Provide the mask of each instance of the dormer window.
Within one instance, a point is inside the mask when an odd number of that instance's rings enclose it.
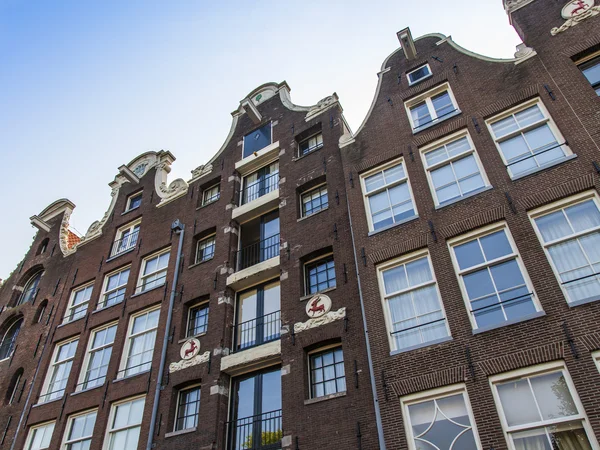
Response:
[[[419,67],[407,73],[407,77],[409,86],[411,86],[432,76],[432,74],[429,64],[424,65]]]
[[[418,132],[454,116],[460,112],[449,85],[450,84],[446,83],[404,102],[414,134]]]
[[[127,212],[137,208],[141,205],[142,199],[142,192],[139,192],[128,197],[125,212]]]
[[[247,157],[269,145],[272,143],[272,128],[270,122],[244,136],[243,147],[243,158]]]

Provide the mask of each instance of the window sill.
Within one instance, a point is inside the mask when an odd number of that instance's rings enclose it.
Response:
[[[302,159],[311,155],[315,153],[319,150],[323,148],[323,144],[321,144],[321,145],[302,155],[297,157],[298,158],[293,159],[294,162]]]
[[[105,263],[111,262],[111,261],[116,259],[119,257],[129,253],[135,250],[136,248],[136,246],[134,246],[134,247],[109,257],[105,261]]]
[[[96,314],[113,307],[119,305],[123,303],[123,300],[108,306],[105,306],[101,308],[99,308],[91,312],[93,313],[90,314]]]
[[[185,342],[190,339],[199,338],[207,334],[207,331],[191,336],[189,336],[185,338],[178,340],[177,344],[181,344]]]
[[[297,222],[301,222],[317,215],[321,213],[322,212],[326,211],[330,208],[328,207],[324,208],[322,208],[322,209],[316,212],[306,216],[297,219]]]
[[[479,194],[490,190],[494,187],[490,185],[491,186],[485,186],[461,197],[456,198],[448,201],[435,207],[435,210],[439,210],[451,205],[455,204],[461,201],[475,196]]]
[[[197,431],[197,427],[192,427],[194,428],[191,428],[175,431],[168,433],[166,433],[164,437],[167,438],[169,438],[185,434]]]
[[[130,209],[125,211],[122,213],[120,214],[123,216],[133,211],[136,211],[141,206],[136,206],[138,207],[132,208]]]
[[[204,260],[193,264],[189,266],[188,265],[188,269],[191,269],[198,266],[211,261],[215,258],[213,257],[209,258],[211,259]]]
[[[471,334],[475,335],[480,334],[489,331],[507,326],[531,320],[536,318],[541,317],[546,315],[544,311],[539,311],[530,315],[504,322],[500,324],[492,325],[486,327],[474,329]]]
[[[337,393],[315,398],[304,400],[304,405],[308,405],[318,403],[325,401],[334,399],[346,396],[346,391],[338,393]]]
[[[203,204],[197,207],[196,210],[197,211],[201,209],[205,208],[216,203],[220,200],[220,198],[205,204]]]
[[[32,404],[32,408],[38,407],[60,401],[64,398],[64,393],[63,396],[62,396],[58,398],[42,402],[39,402],[33,405]]]
[[[165,283],[161,283],[163,284],[158,285],[146,290],[138,292],[130,296],[130,299],[140,296],[144,294],[155,290],[165,286]]]
[[[512,181],[515,181],[529,176],[545,170],[550,168],[564,163],[577,158],[577,154],[571,154],[563,158],[534,169],[532,169],[521,174],[511,177]]]
[[[445,116],[440,120],[437,119],[429,123],[422,126],[418,127],[418,129],[414,128],[412,130],[413,135],[421,132],[432,127],[437,125],[454,117],[455,117],[463,112],[462,111],[458,109],[453,112]]]
[[[118,378],[112,380],[112,383],[115,383],[131,379],[141,375],[148,374],[151,370],[152,369],[147,369],[149,370],[142,371],[135,374]]]
[[[568,306],[571,307],[575,307],[587,304],[596,302],[600,300],[600,296],[596,296],[588,299],[580,300],[572,302],[567,302]]]
[[[324,290],[300,297],[300,301],[304,301],[308,300],[316,295],[321,294],[325,294],[332,291],[336,290],[337,287],[332,287]]]
[[[417,215],[408,218],[401,221],[387,226],[377,230],[371,231],[368,234],[369,237],[388,230],[392,228],[394,228],[412,221],[417,219],[420,217]]]
[[[404,353],[423,348],[451,341],[453,340],[452,336],[449,336],[435,340],[426,342],[405,348],[391,351],[389,356],[393,356],[395,355]]]
[[[105,382],[100,385],[84,389],[71,393],[70,396],[74,396],[85,393],[86,392],[92,391],[101,387],[104,386]]]

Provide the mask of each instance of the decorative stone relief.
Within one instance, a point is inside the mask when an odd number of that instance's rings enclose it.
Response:
[[[175,159],[171,153],[167,151],[161,151],[157,154],[158,158],[158,162],[156,166],[155,185],[155,189],[161,200],[157,206],[160,207],[187,193],[189,186],[187,182],[180,178],[173,181],[169,184],[167,184],[167,179],[168,175],[171,170],[170,166]]]
[[[339,101],[339,99],[336,93],[332,95],[324,98],[319,101],[316,105],[311,107],[306,115],[305,120],[308,121],[320,114],[331,107]]]
[[[600,14],[600,6],[594,6],[594,0],[576,0],[568,3],[563,9],[562,16],[568,19],[559,27],[555,27],[551,29],[551,35],[554,36],[569,29],[570,28],[577,25],[585,20]]]
[[[70,255],[76,251],[77,247],[80,243],[75,245],[70,248],[68,247],[69,225],[70,212],[65,210],[61,224],[60,228],[59,243],[60,249],[64,256]]]
[[[213,164],[208,164],[204,165],[199,165],[196,169],[192,170],[192,180],[194,180],[212,172],[213,168]]]
[[[332,302],[329,296],[322,294],[317,294],[310,298],[307,303],[305,307],[305,311],[309,318],[314,319],[321,317],[329,313],[332,307]]]
[[[515,51],[514,56],[518,61],[514,62],[517,64],[523,61],[536,55],[537,53],[533,48],[529,47],[524,44],[519,44],[516,48],[516,53]]]
[[[174,362],[169,365],[169,373],[171,373],[191,367],[197,365],[204,363],[209,361],[210,355],[210,351],[207,351],[202,354],[198,354],[190,359],[183,359],[178,362]]]
[[[535,0],[505,0],[504,5],[504,7],[507,13],[510,13],[530,3]]]
[[[326,314],[319,317],[310,319],[305,322],[299,322],[294,324],[294,332],[297,333],[314,328],[339,320],[343,319],[346,315],[346,308],[342,307],[336,311],[331,311]]]

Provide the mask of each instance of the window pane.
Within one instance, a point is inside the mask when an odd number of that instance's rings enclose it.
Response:
[[[519,127],[514,117],[512,116],[507,117],[492,124],[491,126],[496,138],[500,138],[519,129]]]
[[[513,253],[512,249],[505,232],[503,230],[479,238],[487,261],[490,261]]]
[[[411,114],[415,128],[417,128],[431,121],[431,116],[425,102],[422,103],[415,106],[410,109]]]
[[[537,401],[544,420],[549,420],[578,414],[574,401],[571,395],[565,378],[561,371],[530,378],[534,394]]]
[[[271,123],[269,123],[256,130],[250,133],[244,137],[244,147],[243,156],[244,158],[254,153],[271,144]]]
[[[431,74],[429,67],[429,66],[426,65],[419,68],[408,74],[410,84],[412,84]]]
[[[514,381],[497,385],[497,389],[508,426],[522,425],[539,421],[541,418],[537,409],[532,392],[526,379]]]
[[[590,83],[590,84],[594,86],[599,83],[600,83],[600,61],[599,61],[593,65],[582,70],[582,71],[584,75]]]
[[[447,91],[443,93],[436,96],[431,99],[433,106],[436,112],[436,116],[439,118],[454,111],[455,108]]]
[[[460,269],[465,269],[485,262],[485,260],[477,239],[463,244],[459,245],[454,248],[455,255]]]
[[[537,218],[535,221],[545,242],[552,241],[571,234],[572,233],[572,229],[566,218],[565,214],[561,211],[559,211]]]
[[[365,179],[365,183],[366,191],[367,193],[384,186],[385,184],[384,178],[383,175],[383,171],[378,173],[370,176]]]
[[[574,229],[575,232],[579,232],[600,226],[600,213],[596,204],[592,199],[584,202],[565,208],[565,212]]]

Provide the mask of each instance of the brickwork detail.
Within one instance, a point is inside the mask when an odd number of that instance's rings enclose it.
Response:
[[[395,394],[399,397],[413,393],[427,390],[462,382],[467,379],[467,366],[458,366],[448,369],[429,373],[421,376],[410,378],[390,383]]]
[[[454,132],[467,127],[469,119],[466,117],[461,117],[456,120],[452,121],[446,125],[429,133],[418,136],[414,141],[417,146],[420,147],[428,143],[436,140]]]
[[[390,151],[386,152],[382,152],[378,154],[374,157],[365,160],[359,164],[355,165],[354,168],[358,173],[366,171],[377,166],[386,162],[402,156],[402,152]]]
[[[425,92],[429,89],[434,87],[444,82],[449,81],[450,75],[450,71],[443,71],[433,76],[428,80],[422,82],[417,85],[402,92],[401,97],[403,101],[420,94]]]
[[[482,212],[462,221],[440,228],[440,233],[444,238],[448,239],[466,232],[503,219],[506,214],[506,210],[504,206],[501,206]]]
[[[488,376],[513,370],[560,359],[564,357],[564,346],[562,342],[558,342],[530,349],[519,352],[508,354],[503,356],[482,361],[476,363],[479,368]]]
[[[427,246],[428,238],[428,233],[421,233],[418,237],[408,240],[402,242],[379,251],[370,255],[369,258],[374,265],[409,252]]]
[[[587,174],[564,183],[535,194],[523,198],[517,201],[522,207],[528,210],[559,199],[567,197],[587,189],[593,188],[595,184],[595,174]]]
[[[536,96],[543,90],[543,86],[535,84],[537,85],[532,85],[514,94],[509,96],[502,100],[494,103],[479,111],[476,115],[486,118],[501,112],[506,109]]]
[[[592,351],[600,349],[600,331],[595,333],[591,333],[586,335],[580,336],[577,338],[580,342],[588,351]]]

